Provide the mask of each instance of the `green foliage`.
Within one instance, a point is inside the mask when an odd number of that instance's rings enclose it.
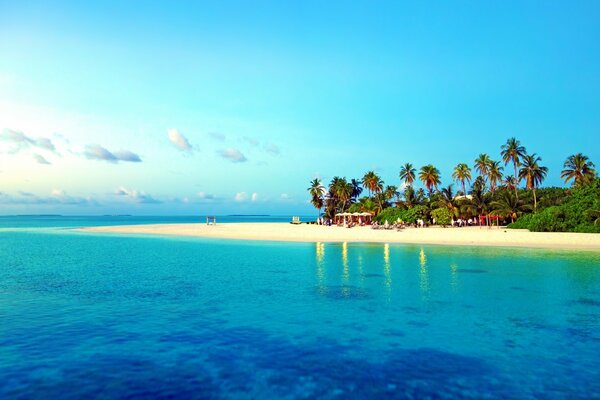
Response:
[[[399,219],[407,223],[415,223],[419,218],[424,220],[428,219],[428,208],[422,205],[418,205],[408,209],[404,209],[396,207],[390,207],[386,208],[375,217],[375,220],[380,223],[384,223],[386,219],[389,223],[397,221]]]
[[[509,228],[522,228],[540,232],[562,232],[566,231],[575,232],[600,232],[600,225],[595,224],[595,218],[593,210],[600,210],[600,179],[596,179],[595,181],[588,185],[576,188],[571,191],[571,195],[565,197],[562,204],[548,207],[536,213],[524,216],[514,223],[509,225]]]
[[[452,215],[448,209],[449,208],[442,207],[444,208],[440,208],[434,209],[431,213],[431,217],[435,219],[436,224],[443,226],[447,226],[450,225],[452,219]]]
[[[400,219],[404,220],[404,213],[408,210],[401,209],[397,207],[387,207],[375,217],[375,220],[380,223],[384,223],[386,219],[389,223],[394,222],[400,218]]]

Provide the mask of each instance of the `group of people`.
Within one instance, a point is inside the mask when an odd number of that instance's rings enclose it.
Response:
[[[473,218],[469,218],[468,220],[461,218],[460,218],[456,220],[452,219],[451,224],[452,227],[459,227],[476,225],[477,223],[476,219]]]

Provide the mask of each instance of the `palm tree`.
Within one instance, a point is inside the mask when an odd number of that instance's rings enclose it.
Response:
[[[517,188],[517,179],[516,177],[511,175],[506,175],[503,180],[502,183],[507,189],[512,191],[513,190]]]
[[[347,182],[346,178],[338,178],[333,184],[333,191],[335,195],[339,201],[341,210],[344,211],[346,210],[346,207],[351,199],[353,190],[352,184]]]
[[[462,184],[463,191],[463,195],[467,196],[466,195],[466,187],[465,182],[470,182],[472,178],[471,171],[470,167],[465,163],[459,163],[453,170],[452,178],[456,181]]]
[[[471,194],[471,198],[464,202],[461,208],[461,212],[464,214],[469,214],[473,216],[479,216],[488,214],[491,200],[491,194],[485,192],[485,184],[481,176],[475,180]],[[486,224],[488,220],[486,217]],[[480,221],[479,217],[478,221]]]
[[[523,201],[518,199],[515,193],[511,191],[504,191],[499,199],[496,201],[491,202],[492,215],[502,216],[505,217],[509,216],[511,219],[511,223],[515,221],[523,212],[531,208],[529,205],[525,205]]]
[[[411,208],[419,204],[420,204],[421,200],[418,195],[418,191],[417,193],[412,186],[407,186],[406,190],[404,192],[404,199],[401,203],[407,208]]]
[[[434,187],[437,191],[438,186],[441,182],[440,175],[440,171],[431,164],[421,167],[419,174],[419,178],[423,183],[428,190],[430,196],[432,195]]]
[[[540,166],[539,163],[542,159],[534,153],[534,154],[524,156],[522,162],[522,166],[519,172],[519,178],[525,180],[527,189],[532,190],[534,199],[534,211],[537,210],[537,205],[536,188],[540,185],[547,175],[548,168],[544,166]]]
[[[516,138],[512,137],[507,140],[506,144],[501,146],[501,155],[504,162],[505,166],[510,162],[512,162],[514,167],[514,176],[517,180],[516,185],[514,189],[518,198],[518,194],[517,190],[519,182],[518,179],[518,173],[517,168],[521,165],[521,160],[526,154],[526,150]]]
[[[453,185],[451,184],[446,187],[447,188],[442,188],[440,192],[440,197],[438,201],[438,207],[443,208],[447,208],[454,217],[458,217],[459,213],[459,209],[457,206],[456,200],[453,191]]]
[[[489,171],[490,164],[492,161],[488,155],[484,153],[481,153],[475,161],[474,168],[484,180],[487,180]]]
[[[363,186],[368,189],[369,193],[369,197],[371,197],[371,193],[373,192],[377,193],[382,187],[382,182],[380,177],[373,171],[368,171],[363,177],[362,182]]]
[[[573,186],[580,186],[593,180],[596,176],[595,165],[589,159],[589,158],[581,153],[577,153],[577,154],[569,156],[564,163],[564,168],[560,176],[567,182],[573,179]]]
[[[352,190],[352,196],[351,194],[352,199],[356,200],[360,195],[362,193],[363,189],[361,186],[361,182],[360,181],[356,179],[352,179],[350,183],[351,183],[353,189]]]
[[[318,209],[318,217],[321,213],[321,209],[324,204],[324,197],[326,190],[319,179],[315,178],[310,182],[310,186],[307,190],[309,191],[311,198],[311,202],[314,207]]]
[[[385,190],[383,192],[388,200],[390,200],[399,195],[397,187],[392,185],[387,185],[385,188]]]
[[[490,183],[490,189],[492,193],[494,192],[497,184],[499,182],[502,180],[502,172],[503,168],[498,161],[490,161],[488,168],[488,175]]]
[[[412,186],[413,183],[415,179],[416,170],[411,163],[406,163],[401,167],[400,172],[400,177],[404,182],[406,186]]]

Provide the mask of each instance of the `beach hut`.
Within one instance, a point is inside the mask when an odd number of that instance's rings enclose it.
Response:
[[[216,216],[207,216],[206,219],[206,224],[209,225],[216,225]]]

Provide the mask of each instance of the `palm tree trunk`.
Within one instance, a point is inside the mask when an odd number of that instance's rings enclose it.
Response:
[[[465,182],[463,178],[462,182],[463,190],[463,196],[466,196],[467,195],[466,190]]]
[[[537,210],[537,201],[535,187],[533,189],[534,205],[534,212],[538,211]]]
[[[514,174],[515,183],[514,181],[515,191],[516,198],[518,201],[518,185],[517,168],[517,164],[518,163],[514,162],[514,168],[515,176]]]

